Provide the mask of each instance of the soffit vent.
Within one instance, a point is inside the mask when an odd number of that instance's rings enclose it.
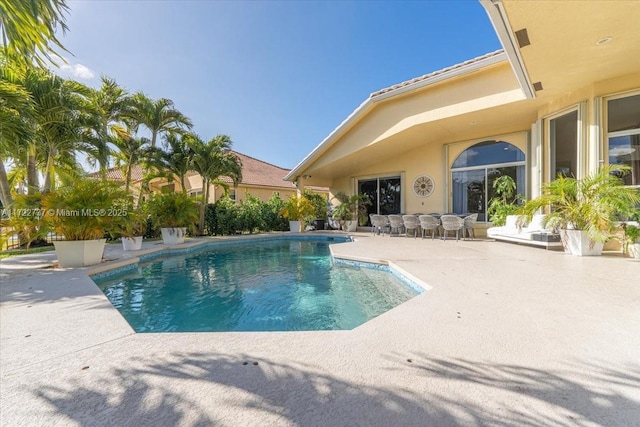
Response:
[[[519,47],[522,48],[531,44],[529,38],[528,33],[526,28],[516,31],[515,34]]]
[[[533,87],[536,92],[543,90],[543,86],[541,82],[535,82],[534,84],[533,82]]]

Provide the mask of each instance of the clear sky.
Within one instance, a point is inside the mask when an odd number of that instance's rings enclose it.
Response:
[[[132,92],[141,91],[153,98],[165,97],[173,100],[177,108],[193,120],[195,132],[206,140],[218,134],[230,134],[236,151],[291,169],[374,91],[493,51],[501,47],[485,11],[477,0],[389,2],[307,1],[137,1],[93,0],[89,1],[70,1],[69,30],[62,42],[73,54],[61,73],[93,86],[99,85],[99,75],[109,76]]]

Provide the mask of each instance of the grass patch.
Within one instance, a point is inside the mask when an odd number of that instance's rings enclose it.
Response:
[[[28,249],[7,250],[0,252],[0,259],[4,259],[13,256],[36,253],[45,252],[54,250],[54,246],[42,246],[44,247],[39,247]]]

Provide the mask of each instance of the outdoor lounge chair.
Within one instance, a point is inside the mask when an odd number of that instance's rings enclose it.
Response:
[[[417,236],[418,230],[420,227],[420,222],[417,216],[413,215],[405,215],[402,217],[407,236],[409,232],[409,230],[413,230],[414,238]]]
[[[404,225],[404,223],[401,215],[388,215],[389,224],[390,228],[390,237],[393,233],[395,229],[399,236],[403,231]]]
[[[372,232],[375,234],[384,234],[386,229],[389,227],[389,222],[387,216],[381,215],[372,214],[370,217],[372,225]]]
[[[437,230],[439,233],[440,222],[437,218],[431,215],[420,215],[419,218],[420,224],[422,231],[422,239],[425,235],[425,231],[431,230],[432,240],[434,239]]]
[[[464,220],[456,215],[442,215],[440,219],[442,225],[443,231],[443,236],[445,241],[449,231],[456,231],[456,241],[460,240],[459,239],[459,235],[460,231],[464,229]]]

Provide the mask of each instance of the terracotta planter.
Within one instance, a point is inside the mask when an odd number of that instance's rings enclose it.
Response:
[[[186,227],[173,227],[171,228],[161,228],[162,237],[164,245],[173,245],[185,243],[184,242],[186,234]]]
[[[136,251],[141,249],[143,240],[143,236],[137,236],[135,237],[122,237],[122,242],[123,250],[126,251]]]
[[[59,266],[64,268],[73,267],[80,267],[98,264],[102,261],[102,257],[104,250],[106,239],[99,239],[95,240],[65,241],[54,241],[55,252],[58,258]]]
[[[301,230],[301,221],[289,221],[290,231],[291,232],[300,232]]]
[[[573,255],[582,256],[598,256],[602,254],[604,243],[593,242],[585,232],[581,230],[563,230],[561,234],[565,251]]]

